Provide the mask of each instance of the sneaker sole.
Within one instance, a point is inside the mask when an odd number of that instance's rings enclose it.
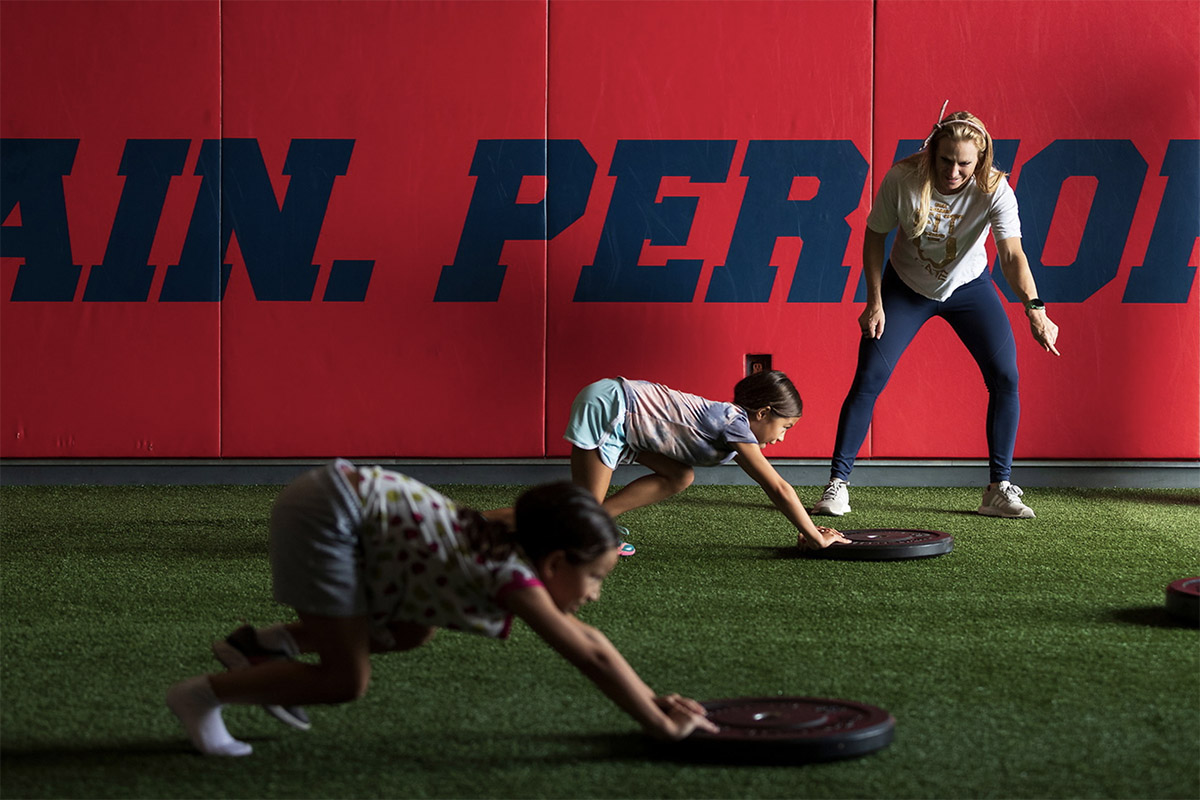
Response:
[[[809,513],[814,515],[839,517],[851,512],[851,509],[848,507],[843,510],[838,510],[818,505],[813,507]]]
[[[251,667],[251,662],[239,650],[223,640],[218,640],[212,644],[212,651],[214,655],[221,664],[231,671],[241,670]],[[299,730],[306,731],[311,728],[311,721],[298,717],[283,706],[267,704],[263,704],[262,708],[269,714],[278,720],[289,726]]]
[[[1015,519],[1031,519],[1037,516],[1031,511],[1027,515],[1023,512],[1016,514],[1007,514],[997,509],[987,506],[980,506],[977,510],[977,514],[994,518]]]

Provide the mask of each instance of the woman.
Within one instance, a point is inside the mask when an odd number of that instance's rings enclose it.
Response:
[[[1021,500],[1022,490],[1009,481],[1019,416],[1018,374],[1013,330],[988,272],[985,239],[991,229],[1004,276],[1024,306],[1032,335],[1043,349],[1056,355],[1057,327],[1048,317],[1021,245],[1017,202],[1003,172],[993,166],[993,141],[980,120],[964,110],[939,119],[919,152],[897,163],[886,173],[868,220],[862,255],[868,301],[859,321],[862,337],[854,381],[841,409],[830,481],[811,513],[838,516],[850,512],[848,482],[854,461],[869,428],[876,400],[903,352],[926,321],[938,315],[947,321],[979,365],[989,393],[987,417],[990,481],[977,512],[982,515],[1011,518],[1033,518],[1035,512]],[[900,227],[885,273],[884,246],[887,233]]]

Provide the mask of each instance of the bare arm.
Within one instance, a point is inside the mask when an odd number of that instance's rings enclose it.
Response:
[[[884,261],[886,234],[877,233],[868,227],[864,234],[863,257],[863,267],[867,298],[866,306],[859,318],[859,325],[865,338],[879,338],[883,334],[885,320],[881,296],[881,284]]]
[[[703,707],[695,701],[675,695],[656,696],[611,643],[599,630],[558,609],[544,588],[537,586],[513,591],[506,598],[507,607],[525,622],[557,652],[577,668],[617,705],[641,724],[644,730],[659,738],[674,740],[684,738],[697,728],[716,732],[716,726],[706,719]]]
[[[798,543],[802,546],[824,548],[836,542],[848,542],[836,529],[816,526],[800,502],[794,489],[774,468],[762,453],[761,448],[757,444],[737,443],[733,445],[737,453],[734,460],[746,473],[760,485],[772,502],[799,531]]]
[[[489,520],[503,523],[510,529],[515,529],[515,519],[514,508],[504,508],[481,511],[480,514]]]
[[[1038,297],[1036,285],[1019,237],[1011,237],[997,242],[1000,265],[1005,279],[1023,304]],[[1056,345],[1058,326],[1049,319],[1044,309],[1030,309],[1025,312],[1030,322],[1031,333],[1040,346],[1048,352],[1059,355]]]

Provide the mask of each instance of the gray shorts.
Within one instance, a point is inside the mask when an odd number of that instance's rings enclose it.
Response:
[[[363,616],[367,613],[366,591],[358,533],[363,517],[362,508],[338,465],[350,465],[340,460],[303,474],[282,490],[272,506],[270,521],[270,558],[275,599],[302,612],[331,617]]]

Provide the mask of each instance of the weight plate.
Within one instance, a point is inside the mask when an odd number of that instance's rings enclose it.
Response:
[[[1166,589],[1166,607],[1169,612],[1180,619],[1194,625],[1200,625],[1200,577],[1192,577],[1177,580],[1169,584]]]
[[[953,551],[953,537],[943,532],[917,529],[860,529],[840,531],[849,540],[849,544],[834,544],[822,549],[804,549],[804,554],[811,557],[847,560],[885,560],[919,558],[945,554]]]
[[[881,749],[892,742],[895,721],[886,710],[849,700],[790,696],[786,697],[757,697],[722,699],[704,702],[709,720],[719,726],[719,732],[696,731],[683,743],[693,752],[710,758],[773,763],[833,759],[861,755]]]

